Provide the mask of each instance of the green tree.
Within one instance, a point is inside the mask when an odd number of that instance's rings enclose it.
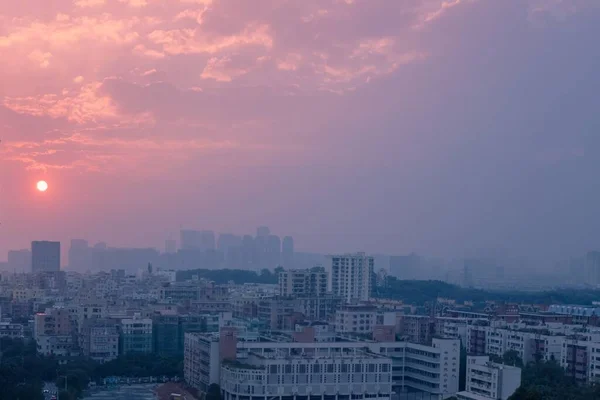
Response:
[[[219,385],[217,384],[211,384],[208,389],[207,392],[206,396],[206,400],[222,400],[221,395],[221,390]]]

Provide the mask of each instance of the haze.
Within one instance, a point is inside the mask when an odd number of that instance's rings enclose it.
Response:
[[[168,236],[177,237],[180,227],[246,234],[262,224],[283,235],[293,235],[298,249],[318,252],[361,251],[397,254],[413,251],[440,256],[463,256],[481,248],[502,249],[514,255],[558,259],[599,249],[600,94],[600,3],[596,0],[478,0],[297,0],[75,0],[0,1],[0,185],[0,255],[37,239],[65,241],[78,237],[123,246],[162,246]],[[47,180],[50,189],[44,194],[35,191],[36,181]]]

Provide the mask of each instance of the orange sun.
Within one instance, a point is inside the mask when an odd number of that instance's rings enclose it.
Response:
[[[42,181],[37,182],[37,190],[41,192],[45,192],[48,188],[48,184],[47,182],[42,180]]]

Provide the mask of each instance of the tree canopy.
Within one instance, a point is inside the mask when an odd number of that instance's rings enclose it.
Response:
[[[562,289],[532,292],[524,291],[496,291],[461,287],[440,281],[423,281],[401,280],[394,277],[387,277],[383,285],[376,288],[374,293],[375,297],[401,300],[408,304],[422,305],[432,301],[439,297],[453,299],[460,303],[467,301],[483,303],[487,301],[508,302],[534,304],[591,304],[600,297],[600,290]]]

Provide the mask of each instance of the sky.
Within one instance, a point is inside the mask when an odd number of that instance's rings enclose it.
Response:
[[[279,235],[294,235],[298,249],[320,252],[360,251],[400,254],[412,251],[450,257],[467,255],[480,249],[503,249],[513,254],[562,258],[600,248],[600,95],[600,2],[593,0],[25,0],[0,3],[0,260],[8,249],[27,248],[31,240],[62,240],[81,237],[118,246],[161,246],[168,237],[176,238],[180,228],[212,229],[218,232],[251,233],[261,224]],[[47,193],[36,192],[35,183],[43,178],[50,184]]]

